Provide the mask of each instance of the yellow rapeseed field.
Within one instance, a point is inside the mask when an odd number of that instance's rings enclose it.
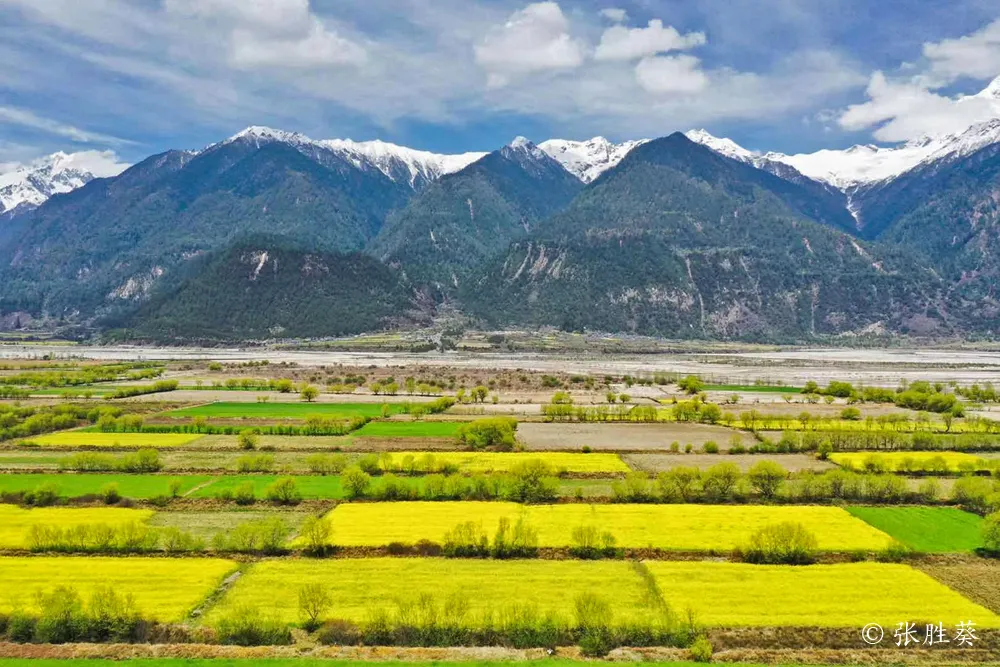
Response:
[[[95,588],[109,586],[120,594],[132,594],[141,616],[165,622],[176,622],[185,618],[189,612],[211,593],[224,577],[238,567],[235,562],[221,559],[203,558],[182,559],[167,558],[41,557],[0,557],[0,613],[9,613],[16,609],[34,612],[37,593],[51,590],[60,585],[74,587],[86,604]]]
[[[649,611],[644,605],[645,587],[628,563],[621,561],[577,561],[515,560],[507,561],[425,558],[364,558],[359,559],[291,560],[269,560],[253,564],[208,616],[207,621],[211,622],[230,609],[246,605],[277,616],[287,622],[299,622],[298,592],[301,586],[316,583],[324,585],[335,601],[325,617],[365,621],[375,609],[392,612],[398,608],[397,602],[413,602],[421,595],[431,595],[439,611],[447,602],[463,601],[469,608],[468,622],[473,623],[487,611],[498,613],[517,607],[533,606],[538,612],[554,612],[569,622],[573,619],[576,596],[586,591],[606,596],[615,618],[619,620],[649,618]]]
[[[524,452],[506,453],[484,452],[434,452],[400,451],[390,453],[391,458],[388,467],[392,469],[400,469],[404,467],[404,460],[409,456],[413,457],[414,464],[419,469],[422,461],[432,457],[436,465],[448,464],[457,466],[460,470],[468,472],[507,472],[518,464],[528,461],[539,460],[547,464],[556,472],[583,473],[602,473],[629,472],[630,468],[615,454],[600,453],[542,452],[538,453]],[[383,467],[387,467],[386,460],[381,460]]]
[[[335,602],[325,616],[363,622],[379,609],[390,613],[422,596],[430,596],[439,612],[447,605],[469,607],[462,622],[473,625],[488,612],[502,613],[516,606],[531,606],[541,613],[552,612],[567,622],[573,622],[576,597],[585,591],[602,597],[611,605],[611,622],[653,619],[647,589],[635,566],[622,561],[460,560],[393,558],[268,561],[254,564],[205,619],[210,623],[232,608],[248,606],[290,622],[299,622],[298,593],[300,586],[317,583],[324,585]],[[646,561],[664,599],[679,616],[691,608],[698,622],[707,626],[799,626],[860,628],[868,623],[881,623],[890,633],[897,622],[906,621],[942,622],[953,628],[958,622],[972,620],[980,627],[1000,627],[1000,617],[907,565],[868,563],[804,566],[759,566],[737,563]]]
[[[186,445],[202,437],[201,434],[170,433],[166,434],[154,433],[115,433],[76,431],[63,432],[33,437],[28,440],[43,447],[76,447],[87,446],[113,448],[134,448],[141,447],[162,448],[177,447]]]
[[[514,523],[521,515],[538,533],[540,547],[572,546],[572,530],[579,526],[590,526],[613,533],[620,547],[640,548],[651,547],[676,550],[727,550],[744,545],[755,531],[766,525],[788,521],[800,522],[816,535],[820,549],[829,551],[876,550],[886,547],[892,538],[839,508],[826,506],[723,506],[699,505],[594,504],[521,505],[512,502],[443,502],[348,503],[339,505],[330,515],[333,527],[331,542],[341,546],[383,546],[393,542],[413,544],[423,539],[441,544],[446,533],[461,522],[476,521],[491,535],[501,517],[508,517]]]
[[[133,448],[142,447],[161,448],[178,447],[188,444],[204,436],[200,434],[169,433],[165,434],[155,433],[115,433],[76,431],[68,431],[33,437],[28,440],[43,447],[64,447],[68,448],[86,446],[114,448]]]
[[[831,454],[829,458],[834,463],[842,467],[859,471],[865,470],[868,461],[874,462],[887,471],[933,470],[943,472],[954,472],[965,469],[970,471],[979,470],[991,470],[994,466],[992,462],[971,454],[958,452],[910,451],[901,452],[856,452]]]
[[[675,610],[692,609],[698,621],[709,626],[807,626],[860,628],[869,623],[880,623],[890,635],[896,624],[903,621],[940,622],[952,628],[959,622],[972,620],[980,627],[1000,627],[1000,617],[967,599],[923,573],[906,565],[870,563],[800,566],[764,566],[736,563],[723,563],[648,561],[647,566],[654,575],[663,595]]]
[[[32,526],[38,525],[51,526],[66,529],[81,525],[105,524],[111,526],[118,526],[137,521],[146,521],[154,514],[151,510],[144,510],[108,507],[92,508],[44,508],[26,509],[13,505],[0,505],[0,548],[26,548],[28,536]]]

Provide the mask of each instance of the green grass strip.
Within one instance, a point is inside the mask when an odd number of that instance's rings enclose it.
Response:
[[[884,532],[908,547],[923,553],[956,553],[969,552],[983,546],[981,530],[982,517],[952,507],[887,507],[853,506],[846,508],[848,512]]]

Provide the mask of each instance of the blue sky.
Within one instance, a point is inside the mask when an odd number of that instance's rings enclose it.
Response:
[[[583,139],[600,134],[615,140],[655,136],[701,127],[754,149],[802,152],[863,142],[894,142],[957,129],[996,111],[994,106],[959,102],[959,97],[981,91],[1000,71],[1000,7],[995,0],[879,0],[566,0],[532,3],[497,0],[0,0],[0,164],[22,162],[53,151],[111,150],[130,162],[169,148],[198,148],[252,125],[268,125],[323,138],[382,139],[438,152],[489,150],[520,134],[538,141],[553,137]]]

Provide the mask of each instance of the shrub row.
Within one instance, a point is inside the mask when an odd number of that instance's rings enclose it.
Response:
[[[874,503],[931,503],[949,499],[979,512],[1000,502],[994,482],[985,477],[964,477],[955,481],[950,498],[943,498],[940,482],[932,478],[923,479],[915,491],[911,489],[905,478],[891,474],[864,474],[841,470],[820,472],[804,471],[793,476],[780,465],[772,461],[759,461],[744,474],[737,465],[730,463],[716,464],[703,471],[696,467],[678,466],[652,477],[646,473],[634,471],[612,485],[612,501],[617,502],[640,503],[751,502],[757,500],[788,503],[844,500]]]

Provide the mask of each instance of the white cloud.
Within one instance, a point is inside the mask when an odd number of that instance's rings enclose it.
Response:
[[[1000,116],[1000,99],[987,95],[961,96],[953,98],[939,94],[929,89],[920,79],[903,81],[891,81],[882,72],[878,71],[872,75],[866,91],[869,98],[866,102],[849,106],[837,119],[841,127],[856,131],[875,127],[873,137],[881,141],[898,142],[929,136],[959,132],[976,123]]]
[[[363,65],[367,59],[366,49],[356,42],[346,38],[327,26],[311,9],[308,0],[166,0],[164,7],[168,15],[209,22],[228,33],[230,63],[239,69],[272,68],[314,68],[343,65]]]
[[[692,56],[684,54],[673,56],[654,56],[643,58],[636,67],[635,74],[640,85],[647,91],[657,94],[674,93],[684,95],[696,94],[702,91],[708,86],[709,80],[705,73],[700,68],[700,61]]]
[[[954,39],[948,39],[933,43],[926,43],[923,47],[923,54],[930,62],[930,74],[944,84],[949,83],[963,77],[978,79],[990,79],[1000,74],[1000,18],[970,35]]]
[[[48,134],[66,138],[79,143],[99,143],[111,145],[119,145],[133,143],[122,139],[108,135],[87,131],[65,123],[42,117],[29,110],[6,106],[0,106],[0,123],[6,123],[20,126],[43,132]]]
[[[626,10],[619,8],[606,8],[599,11],[600,15],[606,19],[615,23],[623,23],[628,17]]]
[[[234,66],[245,69],[264,67],[310,68],[326,65],[361,65],[367,61],[367,53],[363,47],[332,32],[327,31],[319,21],[315,21],[307,35],[290,38],[263,36],[251,30],[237,29],[233,31],[231,46],[231,61]]]
[[[806,51],[788,44],[787,58],[758,60],[750,71],[730,44],[745,33],[726,33],[712,17],[706,18],[704,32],[719,36],[721,49],[702,62],[670,52],[636,66],[643,59],[598,61],[591,55],[616,12],[609,16],[562,1],[510,6],[516,0],[344,0],[308,3],[304,0],[93,0],[0,0],[0,51],[2,86],[22,99],[45,99],[31,110],[45,117],[47,105],[74,109],[73,122],[86,128],[84,118],[103,118],[149,138],[150,148],[197,147],[246,125],[266,124],[316,135],[394,138],[393,130],[417,123],[457,127],[471,120],[483,124],[500,115],[530,116],[563,135],[655,136],[716,122],[745,120],[778,123],[835,103],[846,90],[863,87],[869,77],[834,51]],[[62,146],[0,128],[0,141],[21,141],[49,154]],[[732,22],[724,0],[716,0],[712,13]],[[31,159],[29,152],[0,156],[6,161]],[[810,48],[814,35],[807,31],[796,38]],[[760,0],[770,7],[787,7],[787,0]],[[771,16],[756,5],[752,15]]]
[[[569,34],[569,23],[557,2],[539,2],[527,6],[511,15],[503,26],[493,30],[475,47],[475,61],[489,73],[489,81],[492,86],[506,85],[511,78],[540,71],[572,69],[582,65],[584,58],[584,45]]]
[[[619,25],[611,27],[604,31],[595,53],[595,59],[608,61],[623,60],[633,60],[669,51],[682,50],[705,44],[705,33],[695,32],[682,35],[672,26],[664,26],[660,19],[650,20],[646,28],[629,28]]]
[[[906,63],[895,77],[876,70],[871,76],[866,90],[867,101],[846,107],[836,120],[842,128],[855,131],[871,129],[875,140],[897,142],[964,131],[971,125],[1000,117],[1000,18],[967,36],[925,43],[922,50],[925,60],[919,63]],[[996,78],[987,89],[976,95],[948,95],[939,91],[963,78],[983,80]]]

